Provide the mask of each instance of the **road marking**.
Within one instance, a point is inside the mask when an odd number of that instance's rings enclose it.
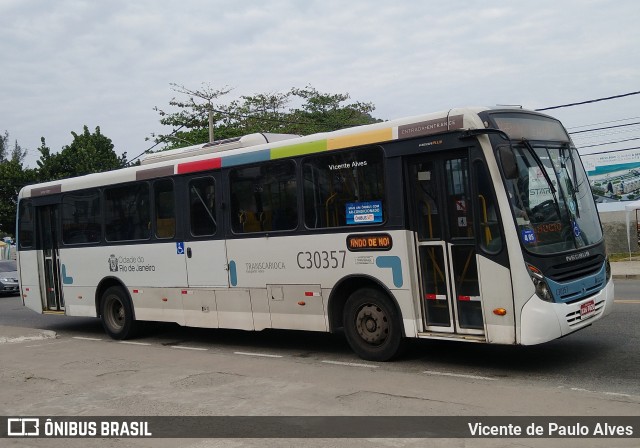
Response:
[[[629,300],[617,299],[613,301],[615,302],[613,303],[630,304],[640,304],[640,300]]]
[[[173,345],[175,346],[170,346],[171,348],[180,349],[191,350],[202,351],[206,351],[209,349],[205,348],[196,347],[182,346],[177,346]]]
[[[242,352],[235,352],[233,353],[237,355],[252,356],[260,357],[275,358],[281,358],[284,356],[278,355],[260,353]]]
[[[96,341],[101,341],[104,339],[99,338],[81,337],[73,337],[73,339],[83,340]]]
[[[572,387],[574,388],[570,388],[570,390],[574,391],[598,394],[600,393],[604,395],[615,396],[623,397],[628,398],[637,398],[636,396],[628,394],[612,392],[602,392],[590,390],[582,388]]]
[[[376,365],[375,365],[360,363],[345,362],[328,360],[322,360],[321,362],[323,363],[335,365],[339,365],[353,367],[378,368],[380,366]]]
[[[427,371],[422,372],[425,374],[443,376],[455,377],[473,379],[477,379],[484,380],[493,381],[497,380],[497,378],[493,378],[475,375],[467,374],[460,374],[447,372]]]
[[[135,345],[146,346],[150,346],[153,344],[148,343],[131,341],[119,341],[119,343],[124,344]]]
[[[46,343],[34,345],[26,346],[24,347],[27,348],[41,347],[57,344],[67,343],[71,341],[66,340],[68,341],[61,341]]]
[[[634,396],[629,394],[620,393],[610,392],[604,392],[605,395],[615,396],[619,396],[629,398],[634,398]]]

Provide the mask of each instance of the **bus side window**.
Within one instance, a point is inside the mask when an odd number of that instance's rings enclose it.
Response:
[[[101,200],[99,191],[95,189],[85,191],[73,192],[64,195],[62,201],[62,237],[64,244],[68,245],[92,243],[96,243],[100,241],[101,237],[101,224],[102,220],[101,211]]]
[[[323,154],[306,158],[303,163],[303,173],[304,211],[305,223],[308,228],[328,228],[367,224],[382,224],[385,220],[385,186],[383,154],[380,148],[372,147],[355,151],[347,151],[334,154]],[[365,219],[356,219],[359,212],[370,217]],[[364,212],[365,208],[376,213]]]
[[[246,233],[291,230],[296,229],[298,225],[297,206],[296,167],[293,161],[278,161],[256,166],[235,169],[230,172],[231,212],[232,229],[234,233]]]
[[[105,219],[106,241],[119,241],[142,240],[150,238],[150,224],[149,187],[148,183],[142,181],[142,183],[113,187],[105,189],[105,206],[106,214]]]
[[[189,186],[190,228],[192,236],[211,236],[215,234],[217,229],[215,195],[215,181],[213,177],[203,177],[194,179],[189,182]]]
[[[174,237],[176,228],[175,211],[175,202],[173,182],[170,180],[162,180],[154,182],[155,215],[156,227],[156,237],[160,239],[168,239]]]
[[[18,241],[18,245],[20,249],[31,248],[33,245],[34,228],[33,209],[31,202],[27,200],[21,200],[19,206],[19,218]]]
[[[478,210],[480,234],[478,239],[482,250],[488,253],[496,254],[502,250],[503,244],[503,240],[491,183],[491,179],[484,163],[480,161],[474,161],[474,174],[477,187],[476,210]]]

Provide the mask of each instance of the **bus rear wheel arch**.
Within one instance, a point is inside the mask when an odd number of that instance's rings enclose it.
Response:
[[[133,309],[128,293],[121,286],[111,286],[105,290],[100,299],[100,314],[103,327],[106,333],[112,338],[118,340],[122,340],[130,338],[134,336],[136,325]]]
[[[388,361],[399,353],[403,340],[402,322],[398,310],[393,302],[386,293],[376,288],[365,287],[356,290],[348,297],[343,312],[343,320],[345,335],[350,346],[361,358],[372,361]]]

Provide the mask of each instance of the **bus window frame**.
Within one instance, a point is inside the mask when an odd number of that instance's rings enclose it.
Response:
[[[357,230],[387,227],[389,220],[390,210],[388,198],[389,196],[389,186],[390,182],[388,174],[388,168],[393,158],[388,156],[383,145],[377,144],[372,145],[358,146],[329,152],[321,152],[308,155],[300,159],[299,170],[301,180],[300,189],[301,206],[299,218],[301,218],[304,229],[310,232],[319,233],[323,233],[344,232],[345,229],[355,229]],[[365,151],[369,149],[375,149],[381,154],[382,176],[383,174],[382,196],[381,200],[383,217],[382,221],[378,223],[365,223],[339,226],[309,227],[306,221],[306,203],[304,187],[305,182],[304,171],[304,166],[311,159],[325,157],[353,152]]]
[[[140,243],[151,242],[155,241],[152,222],[153,220],[153,213],[152,188],[148,180],[141,181],[137,181],[115,184],[101,187],[103,198],[103,239],[105,245],[112,245],[125,244],[133,242]],[[147,185],[147,199],[149,200],[148,211],[148,234],[146,238],[123,239],[115,240],[108,240],[107,235],[107,190],[114,189],[131,187],[137,185]]]
[[[300,196],[302,192],[300,188],[300,164],[298,159],[293,157],[248,164],[244,164],[227,168],[225,175],[225,195],[228,199],[228,206],[221,206],[224,210],[224,217],[227,223],[228,232],[226,237],[241,238],[245,237],[262,236],[273,234],[282,235],[296,233],[300,228],[300,223],[301,219],[300,212],[300,205],[301,201]],[[234,204],[232,198],[232,174],[234,171],[251,168],[259,168],[284,162],[293,164],[293,180],[297,183],[294,190],[296,195],[294,208],[297,221],[295,226],[289,229],[275,230],[266,230],[242,232],[238,232],[234,229],[233,216]]]

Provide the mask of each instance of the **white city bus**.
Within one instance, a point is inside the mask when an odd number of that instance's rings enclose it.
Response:
[[[24,305],[40,313],[100,317],[106,333],[117,340],[132,337],[139,321],[165,321],[196,327],[259,330],[270,328],[333,332],[342,328],[355,353],[368,360],[387,360],[395,356],[404,338],[429,338],[489,343],[530,345],[550,341],[591,325],[611,311],[614,291],[597,211],[579,155],[558,119],[522,109],[465,108],[302,137],[286,135],[259,134],[149,155],[141,166],[28,186],[19,193],[18,248],[21,291]]]

